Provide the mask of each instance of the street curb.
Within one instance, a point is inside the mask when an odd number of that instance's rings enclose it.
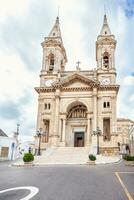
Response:
[[[104,165],[117,164],[121,163],[121,162],[124,160],[120,159],[117,161],[104,163],[99,163],[97,164],[96,162],[96,165]]]
[[[41,163],[27,164],[22,164],[24,163],[20,164],[13,164],[10,166],[15,167],[34,167],[45,166],[52,165],[50,166],[54,165],[58,165],[56,166],[61,165],[59,166],[64,165],[79,165],[90,166],[103,165],[118,164],[123,161],[122,160],[122,159],[119,160],[114,162],[100,163],[96,163],[93,165],[92,163],[92,165],[88,163],[88,161],[85,163]]]

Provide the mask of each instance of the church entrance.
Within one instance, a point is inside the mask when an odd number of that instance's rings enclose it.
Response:
[[[84,132],[75,132],[74,135],[74,147],[84,147]]]
[[[84,140],[88,137],[86,137],[87,131],[86,132],[87,128],[87,108],[83,103],[76,101],[69,105],[69,106],[67,110],[66,128],[66,146],[75,147],[84,147],[86,143],[86,140]]]

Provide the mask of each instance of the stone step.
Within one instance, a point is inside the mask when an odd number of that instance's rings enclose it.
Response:
[[[86,163],[87,159],[88,161],[88,156],[90,149],[86,147],[58,147],[56,148],[50,148],[45,151],[42,155],[35,158],[35,162],[47,164],[71,164],[69,163],[76,164],[81,164]]]

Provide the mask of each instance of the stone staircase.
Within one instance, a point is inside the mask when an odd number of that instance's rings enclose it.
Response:
[[[90,151],[90,148],[88,147],[54,147],[56,148],[52,147],[54,148],[49,148],[44,152],[43,152],[41,156],[36,156],[35,159],[35,164],[85,164],[88,160],[88,155]]]

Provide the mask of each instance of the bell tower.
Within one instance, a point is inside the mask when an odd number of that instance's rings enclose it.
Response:
[[[111,32],[107,21],[107,17],[105,13],[104,17],[103,24],[100,34],[97,38],[96,45],[96,56],[97,66],[98,70],[102,70],[107,72],[110,71],[116,71],[115,66],[115,53],[116,43],[115,36],[111,34]]]
[[[61,34],[59,21],[59,17],[57,17],[54,25],[48,36],[49,37],[45,37],[43,43],[42,41],[41,45],[43,49],[43,56],[42,65],[42,69],[41,73],[50,74],[56,74],[57,72],[64,71],[66,62],[67,62],[66,50],[65,50],[62,39]]]

